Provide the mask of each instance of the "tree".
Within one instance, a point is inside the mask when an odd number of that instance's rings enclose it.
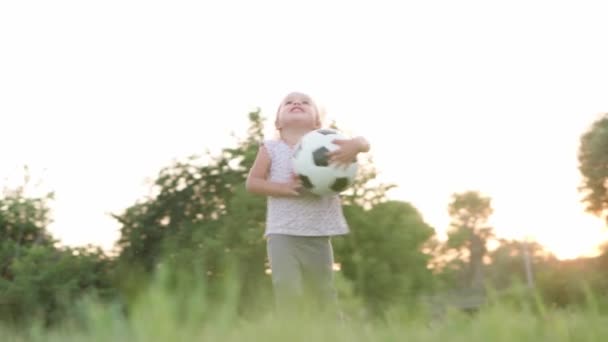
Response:
[[[10,240],[20,247],[30,246],[34,244],[49,244],[53,243],[52,239],[46,228],[50,223],[50,211],[48,207],[47,202],[53,199],[53,194],[49,193],[39,198],[27,197],[25,193],[29,177],[26,174],[25,184],[14,189],[4,189],[4,193],[0,200],[0,240],[5,241]]]
[[[585,195],[582,200],[586,207],[587,211],[608,220],[608,118],[608,112],[594,122],[588,130],[581,136],[578,154],[579,170],[582,176],[582,183],[579,187],[579,191]]]
[[[0,239],[1,243],[0,250],[1,261],[0,266],[0,276],[5,279],[13,279],[14,276],[12,268],[14,262],[20,256],[30,247],[36,245],[52,246],[54,242],[46,228],[50,222],[48,202],[54,195],[50,193],[38,198],[28,197],[25,192],[29,182],[29,176],[27,168],[25,170],[24,184],[13,189],[3,188],[3,194],[0,198]]]
[[[264,119],[258,111],[249,113],[250,127],[245,138],[237,142],[236,147],[222,149],[218,155],[194,156],[162,169],[154,184],[155,195],[137,203],[114,217],[122,224],[120,239],[117,246],[120,250],[119,260],[125,277],[134,279],[132,283],[125,282],[123,290],[137,292],[142,279],[146,279],[160,262],[169,262],[177,268],[194,269],[208,282],[210,291],[219,291],[228,269],[237,270],[242,286],[239,293],[241,300],[258,297],[258,293],[266,291],[271,284],[266,274],[267,260],[263,236],[266,210],[265,198],[245,192],[244,185],[247,173],[253,162],[263,136]],[[338,238],[336,257],[344,266],[351,279],[358,279],[359,292],[371,303],[378,299],[378,308],[389,302],[388,298],[408,296],[421,290],[430,280],[426,267],[426,256],[419,251],[419,245],[433,232],[423,221],[415,209],[407,204],[385,203],[385,192],[393,186],[375,182],[376,171],[370,158],[361,158],[357,182],[342,196],[347,218],[354,227],[355,237],[347,237],[342,249]],[[348,250],[353,250],[371,262],[363,266],[358,265],[359,259],[349,257]],[[353,243],[365,245],[362,252],[353,248]],[[379,285],[387,291],[378,291]],[[377,276],[374,266],[379,266]]]
[[[195,155],[162,169],[153,185],[155,195],[128,208],[121,214],[112,215],[122,224],[120,239],[117,244],[121,262],[139,265],[147,272],[152,270],[154,266],[163,255],[163,246],[168,243],[174,248],[191,248],[194,233],[206,236],[202,240],[213,241],[217,233],[219,220],[227,214],[227,209],[237,186],[244,182],[247,172],[255,157],[259,144],[262,139],[263,119],[258,111],[249,113],[250,126],[247,138],[239,142],[235,148],[224,148],[217,157],[208,152],[204,156]]]
[[[448,234],[447,248],[457,251],[458,259],[467,260],[467,268],[464,274],[465,287],[475,290],[482,290],[484,285],[483,268],[484,257],[487,253],[487,242],[493,235],[493,229],[487,226],[487,220],[493,211],[490,198],[482,196],[478,191],[468,191],[462,193],[454,194],[449,205],[449,213],[452,219]]]
[[[412,307],[413,299],[426,291],[432,290],[433,281],[431,273],[427,266],[430,256],[422,252],[422,248],[426,241],[434,234],[434,230],[423,219],[419,212],[409,203],[397,201],[384,201],[367,210],[360,206],[352,205],[345,207],[345,214],[351,227],[351,234],[334,239],[337,260],[341,265],[341,270],[346,278],[353,282],[354,293],[362,298],[369,313],[374,316],[382,316],[386,310],[396,305],[401,308]]]
[[[57,246],[57,242],[46,229],[50,221],[49,201],[53,198],[52,193],[37,197],[26,195],[30,175],[25,176],[25,184],[14,189],[5,189],[0,199],[0,320],[9,321],[16,324],[31,321],[33,317],[42,319],[48,324],[57,322],[69,312],[75,300],[86,294],[96,293],[101,298],[110,299],[113,295],[111,280],[112,261],[98,248],[88,246],[76,248],[62,248]]]
[[[503,239],[498,239],[499,246],[488,253],[490,261],[487,274],[487,282],[492,284],[495,289],[505,289],[514,284],[514,282],[524,283],[528,282],[526,271],[526,252],[527,252],[531,268],[534,270],[533,277],[546,264],[557,260],[554,255],[537,242],[532,242]]]

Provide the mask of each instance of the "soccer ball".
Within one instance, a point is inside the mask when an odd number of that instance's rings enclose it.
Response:
[[[329,165],[329,158],[326,154],[331,151],[338,149],[338,145],[331,142],[335,139],[346,139],[343,135],[337,131],[332,129],[318,129],[305,134],[295,147],[295,151],[292,158],[294,170],[300,179],[304,187],[312,193],[322,196],[336,194],[342,192],[351,186],[356,175],[357,171],[357,162],[355,159],[345,167],[344,165]]]

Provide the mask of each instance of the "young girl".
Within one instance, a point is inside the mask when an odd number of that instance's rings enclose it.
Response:
[[[265,234],[277,309],[282,310],[292,309],[300,310],[298,303],[309,303],[306,299],[312,299],[323,308],[334,307],[337,302],[336,294],[333,284],[333,252],[330,240],[331,236],[347,234],[349,229],[344,217],[339,196],[317,196],[306,192],[292,169],[291,159],[294,147],[304,134],[322,127],[319,112],[315,104],[308,95],[295,92],[287,95],[281,103],[276,115],[275,126],[279,133],[279,138],[265,140],[260,147],[253,165],[248,175],[246,186],[248,191],[267,196],[267,218]],[[357,154],[370,151],[370,144],[362,137],[333,141],[339,148],[329,154],[330,161],[338,165],[347,163],[353,160]]]

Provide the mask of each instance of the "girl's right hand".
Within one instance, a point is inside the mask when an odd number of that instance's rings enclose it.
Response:
[[[302,189],[303,191],[303,186],[301,181],[297,175],[296,174],[292,174],[292,176],[289,182],[285,183],[284,184],[284,192],[285,196],[295,197],[296,196],[300,196]]]

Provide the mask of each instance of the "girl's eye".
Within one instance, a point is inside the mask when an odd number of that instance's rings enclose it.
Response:
[[[285,104],[290,104],[293,102],[291,101],[286,101]]]
[[[308,105],[309,103],[309,101],[305,100],[303,101],[302,102],[302,103]]]

